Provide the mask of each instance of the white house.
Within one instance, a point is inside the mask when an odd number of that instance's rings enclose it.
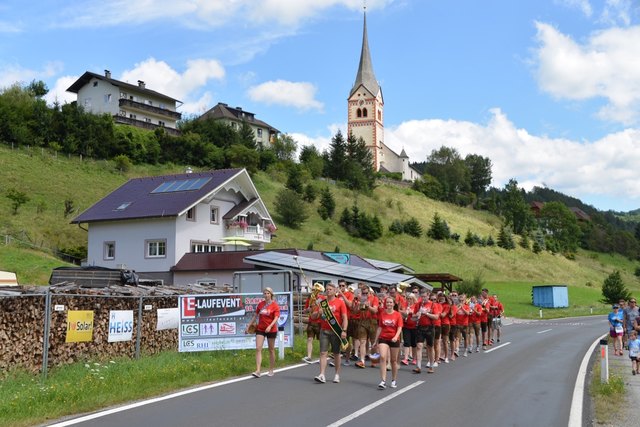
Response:
[[[256,142],[260,144],[272,143],[274,139],[280,133],[277,129],[265,122],[256,118],[255,114],[244,110],[240,107],[230,107],[225,103],[218,103],[218,104],[200,116],[198,120],[204,120],[209,119],[218,120],[230,126],[238,131],[244,122],[250,126],[254,133]]]
[[[181,113],[176,112],[176,104],[181,102],[171,97],[146,88],[145,82],[139,80],[136,85],[113,79],[109,70],[105,70],[105,74],[101,75],[87,71],[66,90],[77,94],[77,103],[87,111],[96,114],[109,114],[114,117],[115,122],[152,130],[160,127],[165,128],[171,135],[177,135],[176,122],[181,119]]]
[[[203,172],[140,178],[132,179],[106,196],[74,219],[71,223],[86,224],[88,231],[88,253],[86,264],[100,267],[133,269],[143,278],[160,279],[173,284],[171,269],[187,253],[231,251],[241,249],[263,249],[265,243],[269,243],[276,226],[245,169],[225,169]]]

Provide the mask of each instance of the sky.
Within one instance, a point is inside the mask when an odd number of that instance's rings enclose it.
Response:
[[[195,117],[221,102],[242,108],[303,144],[325,150],[338,129],[346,133],[347,98],[355,79],[360,55],[365,2],[370,52],[375,73],[383,89],[385,116],[385,143],[398,153],[404,148],[412,162],[425,161],[431,152],[443,146],[456,148],[461,155],[478,154],[492,159],[493,186],[501,188],[513,177],[526,190],[542,185],[577,198],[602,210],[628,211],[640,208],[640,0],[231,0],[131,0],[36,1],[0,0],[0,88],[41,79],[49,86],[48,103],[74,101],[76,95],[65,91],[85,71],[100,73],[110,69],[113,78],[134,84],[143,79],[146,87],[178,99],[183,117]]]

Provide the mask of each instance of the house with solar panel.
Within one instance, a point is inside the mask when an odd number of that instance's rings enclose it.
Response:
[[[179,135],[176,125],[181,118],[181,113],[176,111],[176,105],[182,103],[169,96],[147,88],[145,82],[139,80],[136,85],[113,79],[109,70],[105,70],[104,75],[87,71],[66,90],[77,94],[77,103],[86,111],[95,114],[110,114],[116,123],[134,126],[150,130],[163,127],[170,135]]]
[[[261,199],[246,169],[226,169],[131,179],[73,219],[72,223],[83,226],[88,231],[88,254],[85,265],[117,269],[134,269],[142,279],[161,280],[165,283],[174,283],[171,270],[186,253],[205,253],[253,249],[258,250],[263,249],[265,244],[270,242],[276,227],[265,205]]]

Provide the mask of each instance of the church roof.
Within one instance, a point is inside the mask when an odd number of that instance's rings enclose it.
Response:
[[[350,96],[362,85],[376,97],[381,89],[374,73],[368,43],[366,19],[366,11],[364,15],[363,37],[360,61],[356,79],[350,93]]]

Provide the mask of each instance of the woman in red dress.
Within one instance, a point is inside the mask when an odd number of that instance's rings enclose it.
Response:
[[[280,315],[279,305],[275,302],[273,291],[270,287],[266,287],[263,291],[264,300],[259,303],[252,319],[249,324],[249,328],[254,324],[257,316],[258,320],[256,328],[256,370],[251,374],[256,378],[260,378],[261,374],[262,350],[265,338],[267,338],[269,354],[269,367],[268,376],[274,376],[275,358],[275,341],[277,334],[277,322]]]
[[[388,296],[384,300],[384,309],[378,313],[378,326],[374,345],[378,345],[378,352],[380,355],[380,367],[381,381],[378,385],[379,389],[386,389],[387,359],[391,361],[392,380],[391,384],[391,388],[397,388],[397,382],[398,364],[400,345],[400,336],[402,332],[403,322],[401,314],[394,309],[395,302],[393,298]]]

